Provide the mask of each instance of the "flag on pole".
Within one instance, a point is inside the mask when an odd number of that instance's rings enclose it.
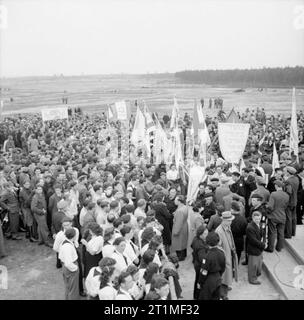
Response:
[[[246,169],[246,166],[244,162],[243,158],[241,158],[240,163],[240,174],[245,167]]]
[[[179,109],[177,102],[177,100],[175,96],[174,98],[174,103],[172,111],[170,126],[170,130],[171,129],[178,127],[178,123]]]
[[[275,173],[275,169],[277,168],[280,168],[279,158],[277,152],[275,143],[273,143],[273,149],[272,166],[272,175],[273,177]]]
[[[111,106],[108,106],[107,112],[107,116],[108,124],[112,121],[114,120],[114,115],[111,109]]]
[[[297,122],[296,105],[296,101],[295,88],[293,88],[292,97],[292,112],[291,117],[290,136],[290,151],[289,149],[290,155],[293,150],[294,154],[295,155],[296,155],[298,161],[298,146],[299,142],[298,133]]]
[[[146,122],[146,129],[148,134],[149,134],[155,131],[156,129],[156,127],[148,108],[144,100],[144,114]]]
[[[266,138],[266,134],[265,133],[260,141],[259,140],[258,147],[258,152],[261,157],[263,154],[263,149],[262,147],[264,142]]]
[[[0,102],[0,122],[2,120],[2,116],[4,104],[2,99]]]
[[[142,112],[139,107],[137,105],[137,109],[135,121],[132,133],[131,134],[131,139],[130,137],[131,142],[135,147],[144,146],[145,146],[146,149],[148,154],[148,157],[150,157],[151,151],[149,137],[147,134],[146,129],[146,125],[145,118]]]
[[[194,140],[199,144],[204,144],[206,143],[208,147],[211,143],[211,142],[209,134],[204,117],[201,106],[196,103],[198,102],[195,102],[193,120],[193,129]]]
[[[179,116],[179,109],[176,98],[174,98],[174,103],[172,111],[171,121],[170,123],[171,135],[171,139],[168,144],[168,148],[170,151],[168,158],[168,163],[169,163],[173,162],[173,158],[174,156],[176,166],[178,169],[180,165],[183,164],[183,155],[181,141],[181,136],[178,122]]]

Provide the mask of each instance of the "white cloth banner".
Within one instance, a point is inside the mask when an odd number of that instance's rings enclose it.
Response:
[[[120,102],[116,102],[115,104],[117,116],[117,119],[120,120],[124,121],[128,119],[127,113],[127,109],[126,102],[124,101],[118,101]]]
[[[238,123],[218,123],[218,130],[219,144],[222,155],[227,162],[232,163],[239,163],[240,158],[241,159],[246,146],[247,141],[249,132],[250,124]]]
[[[205,175],[205,168],[201,166],[199,166],[195,164],[195,165],[192,166],[189,171],[189,180],[187,196],[187,203],[192,203],[196,198],[198,191],[199,188],[198,187],[200,182],[202,182]]]
[[[55,120],[64,119],[68,119],[68,109],[66,108],[57,108],[55,109],[44,109],[40,112],[42,112],[42,120],[44,121]]]

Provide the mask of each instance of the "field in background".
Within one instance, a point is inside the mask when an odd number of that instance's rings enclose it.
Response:
[[[66,90],[69,106],[81,107],[88,112],[101,112],[106,110],[106,104],[110,104],[120,100],[129,100],[135,113],[134,100],[145,100],[151,111],[155,111],[161,114],[170,114],[174,96],[177,97],[181,110],[192,113],[194,99],[205,98],[205,114],[215,115],[217,110],[208,110],[209,98],[221,97],[224,102],[224,111],[228,112],[234,107],[236,111],[242,112],[247,108],[263,107],[268,115],[278,113],[291,114],[291,88],[270,88],[261,92],[256,88],[245,88],[245,92],[237,93],[233,91],[240,88],[214,87],[196,84],[186,84],[175,78],[173,74],[161,75],[109,75],[58,77],[7,78],[0,81],[1,95],[4,102],[4,114],[20,112],[36,112],[42,108],[62,106],[62,98]],[[298,89],[297,94],[297,110],[304,110],[304,89]],[[9,102],[12,97],[14,102]]]

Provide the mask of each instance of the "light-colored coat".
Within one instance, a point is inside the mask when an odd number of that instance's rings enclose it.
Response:
[[[232,284],[233,276],[233,269],[235,270],[234,277],[235,275],[235,279],[237,282],[238,274],[238,262],[236,253],[235,248],[234,240],[233,239],[232,233],[231,231],[231,235],[233,247],[231,248],[228,241],[227,237],[229,237],[229,233],[223,228],[222,224],[216,228],[215,232],[219,235],[220,239],[220,241],[219,245],[223,250],[225,254],[226,262],[226,267],[225,271],[222,276],[222,284],[229,286],[233,285]],[[232,249],[234,253],[234,267],[232,264],[232,252],[231,254]]]
[[[188,221],[187,223],[188,215],[188,208],[184,205],[183,205],[175,211],[174,215],[172,233],[172,244],[171,248],[173,252],[176,251],[180,251],[186,249],[187,249],[188,237]]]

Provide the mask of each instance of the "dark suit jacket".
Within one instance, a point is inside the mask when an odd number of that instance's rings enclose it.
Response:
[[[262,231],[253,221],[248,224],[246,231],[246,235],[247,251],[248,255],[258,256],[261,255],[265,247],[263,242],[261,241],[262,239]]]
[[[285,190],[283,191],[287,192],[290,198],[289,199],[289,207],[295,207],[297,204],[297,196],[299,185],[299,180],[296,176],[292,176],[288,178],[285,183]]]
[[[288,205],[289,201],[289,197],[287,193],[283,191],[279,190],[271,193],[270,198],[268,204],[269,211],[268,218],[276,222],[286,223],[286,213],[285,211]]]

